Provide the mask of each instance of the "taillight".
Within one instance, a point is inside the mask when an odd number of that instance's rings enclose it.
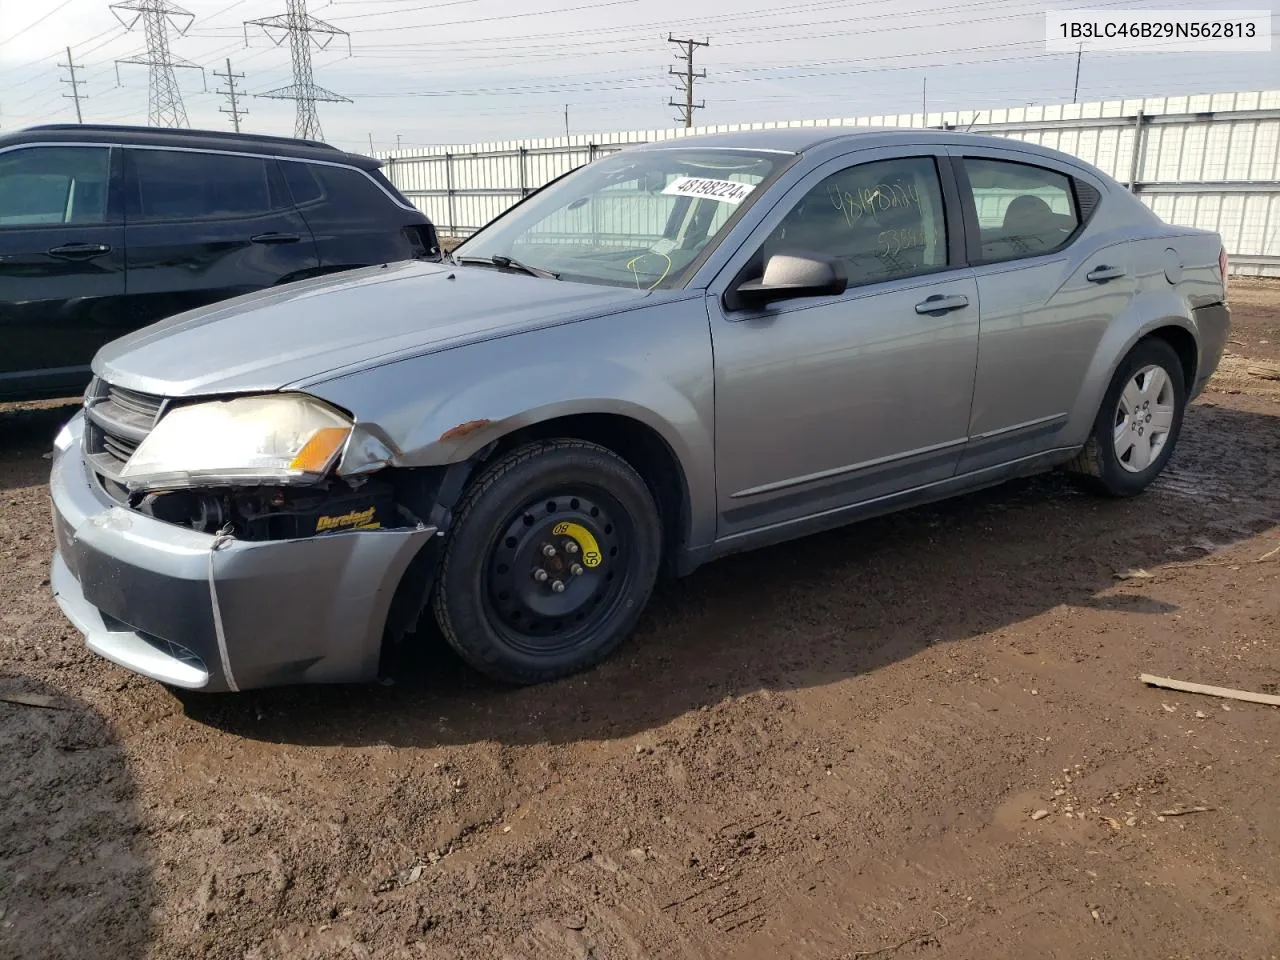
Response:
[[[1221,247],[1219,257],[1219,263],[1221,276],[1223,295],[1224,302],[1227,296],[1228,274],[1228,256],[1225,247]]]

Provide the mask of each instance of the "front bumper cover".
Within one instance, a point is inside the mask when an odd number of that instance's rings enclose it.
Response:
[[[296,683],[368,681],[376,677],[388,609],[405,569],[436,532],[434,527],[343,532],[303,539],[251,542],[232,540],[219,543],[213,536],[150,518],[117,504],[101,489],[82,455],[83,417],[79,414],[68,426],[54,455],[50,485],[57,548],[52,563],[51,588],[64,614],[85,635],[88,648],[131,670],[175,686],[206,691],[236,690]]]

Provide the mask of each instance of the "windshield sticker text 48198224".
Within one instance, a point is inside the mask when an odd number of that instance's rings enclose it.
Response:
[[[709,199],[736,205],[746,198],[754,189],[752,185],[733,181],[685,176],[678,178],[668,185],[662,192],[667,195],[683,196]]]

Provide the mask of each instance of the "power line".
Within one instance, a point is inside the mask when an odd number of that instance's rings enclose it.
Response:
[[[295,138],[322,140],[323,135],[316,107],[317,102],[353,102],[348,98],[315,84],[313,75],[310,44],[315,43],[319,50],[325,50],[336,36],[346,37],[350,53],[350,36],[346,31],[309,15],[306,9],[306,0],[287,0],[286,14],[244,22],[246,47],[248,43],[248,26],[259,26],[278,47],[287,36],[290,45],[293,73],[293,84],[255,95],[264,98],[294,100],[296,105]],[[324,41],[312,39],[317,36],[324,36]],[[271,32],[279,31],[278,36]]]
[[[171,27],[182,37],[195,19],[191,13],[166,0],[125,0],[111,5],[111,10],[126,29],[131,31],[141,19],[143,24],[147,50],[144,54],[116,61],[117,67],[121,64],[147,65],[149,69],[149,124],[158,127],[183,128],[189,126],[186,110],[174,72],[175,68],[199,69],[203,79],[205,70],[197,65],[173,56],[169,46],[169,31]],[[120,12],[134,13],[133,19],[126,21]],[[185,24],[178,24],[185,17]]]
[[[65,0],[60,5],[46,13],[37,20],[8,37],[0,41],[0,45],[4,45],[25,34],[50,18],[62,10],[70,4],[72,0]]]
[[[537,10],[511,14],[504,14],[487,17],[450,21],[443,21],[435,24],[427,23],[381,27],[363,28],[351,32],[364,33],[389,32],[402,32],[407,29],[422,28],[436,28],[461,25],[466,26],[482,23],[504,21],[530,17],[541,17],[630,4],[639,0],[601,0],[601,2],[592,2],[570,7]]]
[[[843,35],[920,30],[925,27],[965,26],[977,22],[1007,22],[1014,17],[1042,16],[1043,7],[1007,9],[1008,5],[1023,0],[974,0],[907,14],[898,11],[795,23],[776,24],[770,23],[741,25],[742,21],[763,17],[792,16],[804,8],[832,6],[832,0],[788,6],[784,11],[742,12],[730,10],[713,17],[677,21],[677,27],[691,27],[712,20],[716,23],[717,35],[767,32],[767,36],[755,40],[725,42],[718,39],[717,47],[796,40],[827,39]],[[593,40],[573,46],[593,46],[612,43],[652,43],[651,35],[630,25],[522,35],[405,43],[362,44],[362,50],[381,49],[431,50],[478,49],[519,52],[527,49],[531,40],[562,40],[577,36],[590,36]],[[437,30],[443,27],[484,22],[476,20],[457,20],[423,24],[404,25],[394,28],[401,32],[417,28]],[[849,23],[861,24],[885,19],[893,21],[893,26],[832,31],[831,25]],[[776,31],[802,27],[819,28],[793,37],[779,38]],[[972,11],[993,7],[1001,10],[999,15],[975,21]],[[1091,5],[1099,9],[1131,4],[1133,0],[1108,0]],[[936,17],[924,24],[902,24],[902,19],[923,16]],[[960,19],[937,21],[936,13],[961,12]],[[540,12],[543,14],[592,8],[598,4]],[[511,19],[525,14],[486,17],[486,21]],[[730,21],[738,26],[722,27],[728,14],[732,14]],[[556,42],[557,51],[571,45]],[[1171,8],[1183,6],[1181,2],[1165,4]],[[840,0],[835,5],[844,8],[847,0]],[[372,32],[367,30],[354,30],[353,34]],[[621,33],[633,36],[608,36]]]
[[[229,97],[230,109],[220,107],[219,112],[229,114],[236,133],[240,133],[240,120],[242,116],[248,115],[249,110],[238,107],[238,94],[235,83],[236,79],[244,79],[244,73],[237,74],[232,72],[229,56],[226,60],[226,74],[221,74],[214,70],[213,75],[226,80],[227,84],[227,90],[218,90],[217,93]]]
[[[81,103],[80,85],[85,82],[76,78],[76,69],[83,69],[82,65],[77,65],[72,57],[71,47],[66,47],[67,59],[67,64],[59,63],[58,67],[68,69],[70,79],[64,79],[60,78],[60,82],[71,84],[71,94],[62,94],[63,98],[74,99],[77,123],[83,123]]]
[[[467,5],[478,2],[480,0],[450,0],[450,2],[441,3],[382,11],[354,14],[347,14],[334,18],[344,21],[373,17],[394,16],[423,11],[434,11],[441,8],[462,5]]]
[[[673,67],[668,69],[670,74],[680,78],[681,86],[677,88],[683,90],[685,103],[681,104],[669,99],[668,105],[682,111],[682,116],[677,118],[683,120],[685,128],[691,128],[693,124],[693,115],[695,110],[705,108],[705,101],[695,104],[693,97],[695,80],[707,77],[705,69],[698,73],[694,72],[694,57],[696,48],[709,46],[709,39],[701,42],[691,39],[678,40],[669,34],[667,41],[680,47],[685,64],[684,69],[680,72]]]

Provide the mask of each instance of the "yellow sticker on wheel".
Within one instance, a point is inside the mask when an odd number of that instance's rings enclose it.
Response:
[[[573,539],[581,549],[583,565],[591,569],[599,566],[602,561],[602,557],[598,543],[589,531],[581,525],[573,522],[560,522],[553,529],[553,534],[559,536],[567,536]]]

